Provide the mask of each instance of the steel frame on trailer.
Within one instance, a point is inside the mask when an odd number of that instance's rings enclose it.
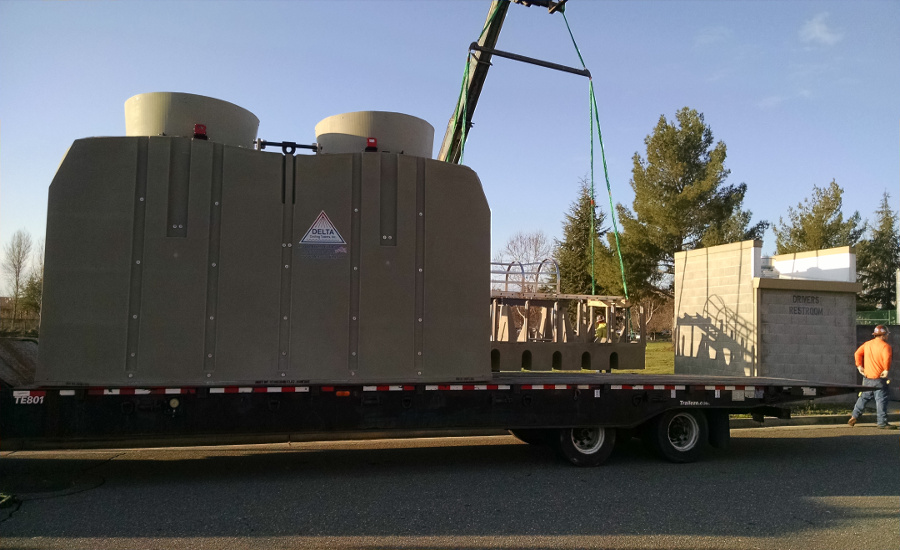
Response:
[[[707,410],[707,415],[745,413],[761,416],[789,417],[789,411],[781,406],[789,402],[855,392],[857,387],[764,378],[702,378],[686,376],[531,373],[500,373],[488,382],[426,384],[169,387],[66,388],[2,389],[0,399],[4,430],[0,437],[1,449],[62,448],[85,446],[130,446],[185,445],[266,440],[277,441],[331,439],[340,433],[407,433],[432,430],[520,429],[602,426],[631,429],[671,409]]]

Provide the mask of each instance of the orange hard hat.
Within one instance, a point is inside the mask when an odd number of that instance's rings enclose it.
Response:
[[[873,332],[873,336],[879,336],[886,335],[890,334],[889,330],[883,325],[877,325],[874,330]]]

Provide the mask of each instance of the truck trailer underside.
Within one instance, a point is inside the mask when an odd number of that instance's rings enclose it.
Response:
[[[5,387],[0,398],[0,410],[5,411],[1,449],[55,449],[59,448],[180,446],[293,441],[364,437],[404,437],[507,429],[527,442],[557,444],[559,434],[590,430],[614,441],[616,434],[640,434],[654,446],[687,437],[689,445],[681,450],[672,442],[669,459],[677,461],[696,460],[707,443],[720,447],[728,444],[728,415],[738,413],[789,418],[787,403],[851,392],[858,389],[784,379],[758,378],[726,378],[652,375],[540,373],[496,373],[489,382],[433,384],[179,387],[118,387],[15,389]],[[659,421],[666,416],[681,422],[657,435]]]

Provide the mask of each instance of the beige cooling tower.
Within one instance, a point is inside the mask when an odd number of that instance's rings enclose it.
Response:
[[[125,102],[126,137],[149,136],[193,137],[196,124],[204,125],[209,141],[247,148],[252,147],[257,135],[259,120],[253,113],[234,104],[214,98],[186,93],[168,92],[153,92],[133,96]]]
[[[377,151],[428,158],[432,158],[434,135],[434,129],[428,122],[413,116],[392,112],[370,111],[361,111],[330,116],[316,125],[315,130],[319,152],[328,154],[343,153],[360,153],[366,150],[368,138],[377,138]]]

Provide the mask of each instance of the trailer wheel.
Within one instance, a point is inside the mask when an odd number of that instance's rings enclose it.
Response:
[[[587,428],[565,428],[558,431],[557,445],[560,452],[568,461],[577,466],[584,467],[592,467],[601,465],[610,455],[614,448],[616,437],[616,432],[615,428],[595,427]]]
[[[549,445],[552,441],[555,434],[555,430],[547,429],[509,429],[509,433],[521,441],[527,444],[541,446]]]
[[[651,422],[645,435],[645,440],[653,450],[669,461],[677,463],[684,463],[693,462],[701,458],[708,439],[708,426],[706,418],[702,411],[680,410],[673,410],[662,414]]]

